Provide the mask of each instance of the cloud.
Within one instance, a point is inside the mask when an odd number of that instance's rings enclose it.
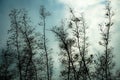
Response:
[[[102,23],[104,16],[104,8],[105,0],[59,0],[59,2],[64,4],[66,7],[64,11],[64,17],[68,17],[66,18],[70,17],[69,7],[73,8],[74,11],[76,16],[79,16],[80,14],[80,13],[84,12],[84,14],[87,25],[89,28],[88,33],[90,34],[88,34],[91,46],[91,49],[94,49],[90,52],[93,53],[94,50],[100,49],[99,45],[98,44],[98,43],[100,39],[100,34],[98,24]]]
[[[103,0],[60,0],[58,1],[68,6],[79,8],[86,8],[88,6],[94,5],[100,2],[101,1]]]
[[[117,67],[115,68],[120,68],[119,57],[120,59],[120,15],[119,17],[120,13],[120,1],[118,0],[111,0],[111,5],[112,9],[115,14],[113,17],[113,20],[114,24],[112,28],[113,29],[112,33],[113,33],[111,37],[112,37],[112,41],[111,39],[112,43],[112,44],[114,48],[115,59],[114,60],[116,61],[116,65]]]
[[[75,12],[75,13],[77,16],[82,12],[84,12],[86,21],[89,28],[88,33],[89,33],[88,37],[89,35],[90,45],[91,43],[90,47],[91,53],[95,53],[96,50],[96,52],[103,49],[101,48],[100,48],[98,43],[101,39],[100,31],[99,28],[98,24],[102,23],[103,21],[104,23],[105,5],[106,0],[59,0],[60,3],[64,4],[66,8],[65,7],[64,13],[64,17],[69,17],[70,15],[68,7],[72,7]],[[111,29],[112,34],[111,37],[111,43],[114,48],[115,48],[113,53],[116,55],[117,55],[115,59],[115,62],[116,60],[118,66],[120,65],[117,60],[118,60],[120,56],[118,56],[120,53],[119,54],[120,50],[120,45],[119,47],[120,43],[119,41],[120,39],[120,15],[119,17],[120,9],[120,1],[118,0],[111,0],[111,5],[112,9],[115,14],[112,20],[114,23],[113,27]],[[76,14],[77,13],[79,14]]]

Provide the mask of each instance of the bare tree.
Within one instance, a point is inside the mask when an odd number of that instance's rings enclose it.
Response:
[[[17,54],[17,62],[19,75],[19,79],[22,80],[22,75],[21,70],[22,72],[21,67],[22,67],[21,64],[21,57],[20,52],[19,48],[20,50],[19,37],[19,25],[20,21],[19,23],[20,19],[20,10],[16,9],[11,10],[11,13],[9,15],[11,20],[11,24],[10,27],[11,27],[9,31],[8,29],[8,33],[10,33],[9,42],[10,45],[13,46]]]
[[[113,80],[112,77],[113,79],[112,70],[115,64],[112,59],[113,59],[113,51],[112,53],[113,47],[110,46],[110,31],[113,24],[112,20],[112,16],[114,15],[111,9],[110,5],[110,1],[107,1],[106,7],[105,10],[106,10],[105,17],[107,20],[108,21],[103,24],[99,24],[102,37],[102,41],[99,42],[100,45],[104,47],[104,49],[105,49],[103,54],[98,57],[98,61],[96,61],[96,65],[97,63],[96,67],[96,71],[97,75],[95,76],[99,78],[96,79],[109,80]],[[98,72],[99,70],[99,73],[97,73]]]
[[[14,48],[15,52],[18,54],[16,54],[17,56],[17,60],[16,58],[17,62],[14,64],[17,64],[18,69],[19,77],[20,80],[24,79],[25,80],[37,80],[37,72],[36,65],[34,61],[34,57],[36,53],[35,51],[38,47],[37,46],[36,39],[37,41],[36,37],[37,38],[35,35],[34,28],[33,29],[30,23],[31,22],[29,17],[28,16],[27,11],[23,9],[17,10],[18,9],[13,9],[9,15],[11,20],[11,27],[9,31],[7,32],[11,33],[8,35],[10,35],[9,40],[8,42],[10,46]]]
[[[19,29],[22,35],[22,37],[25,43],[23,47],[24,47],[24,57],[26,57],[25,62],[25,73],[24,77],[25,75],[25,80],[37,80],[37,74],[38,76],[37,72],[37,69],[34,61],[34,57],[36,54],[35,50],[38,49],[36,42],[36,37],[34,31],[36,29],[32,28],[32,27],[29,22],[30,22],[30,20],[26,12],[26,11],[23,10],[21,18],[22,18],[21,24],[20,25],[21,27]]]
[[[90,80],[91,80],[90,74],[89,71],[90,71],[89,66],[91,62],[93,55],[90,55],[90,57],[87,56],[88,52],[87,47],[88,49],[88,43],[87,39],[88,39],[87,33],[87,29],[88,27],[86,25],[85,19],[82,13],[80,17],[76,17],[72,9],[70,7],[70,13],[72,14],[72,18],[69,24],[70,28],[73,30],[73,34],[75,38],[76,42],[75,40],[76,44],[77,49],[78,47],[79,55],[78,53],[80,60],[78,61],[79,65],[78,64],[79,68],[77,78],[80,79],[86,80],[88,78]],[[81,75],[82,78],[80,78]]]
[[[57,38],[60,43],[59,46],[61,50],[61,54],[65,55],[63,57],[62,58],[64,59],[61,60],[64,65],[68,64],[67,65],[66,68],[69,70],[66,71],[66,69],[61,72],[61,76],[62,74],[64,77],[67,72],[67,80],[69,80],[73,77],[71,75],[70,77],[71,70],[73,72],[73,76],[75,80],[77,80],[76,75],[75,64],[74,66],[73,58],[71,52],[72,54],[72,45],[74,44],[74,40],[70,38],[68,38],[68,34],[66,29],[63,28],[65,27],[63,21],[62,24],[60,27],[53,27],[53,29],[51,30],[54,34],[55,32],[55,34]],[[65,56],[66,56],[67,59],[65,59]]]
[[[5,80],[10,80],[14,79],[15,75],[16,76],[13,72],[14,72],[14,69],[12,67],[14,64],[15,57],[15,53],[13,52],[11,47],[10,47],[8,43],[6,48],[5,46],[5,49],[2,49],[0,56],[1,60],[0,65],[0,79]]]
[[[47,80],[51,80],[52,76],[52,68],[53,66],[52,57],[50,57],[50,51],[52,51],[48,48],[47,44],[48,46],[47,42],[46,33],[46,20],[49,15],[50,17],[50,13],[47,11],[46,10],[44,6],[41,6],[40,9],[40,17],[42,21],[40,25],[42,24],[43,28],[43,47],[46,58],[46,62],[47,72]]]

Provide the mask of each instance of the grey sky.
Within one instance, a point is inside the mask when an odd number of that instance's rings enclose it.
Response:
[[[39,11],[40,5],[46,5],[44,6],[48,9],[47,10],[51,12],[52,15],[53,16],[48,18],[48,22],[49,26],[47,27],[51,27],[56,24],[57,21],[58,23],[63,14],[62,13],[63,8],[62,4],[59,3],[55,0],[34,0],[36,1],[30,0],[0,0],[0,44],[2,44],[1,47],[6,39],[6,37],[7,31],[10,25],[10,20],[8,14],[9,16],[10,10],[15,8],[18,9],[24,8],[29,11],[28,12],[28,13],[31,18],[32,21],[36,27],[39,28],[38,25],[38,24],[40,21],[39,15]],[[53,18],[52,19],[52,20],[49,19]],[[40,29],[36,29],[38,30]]]
[[[49,12],[51,12],[52,15],[48,18],[47,23],[47,27],[48,29],[54,26],[59,24],[62,18],[63,19],[69,17],[69,12],[68,7],[70,7],[74,8],[76,12],[81,13],[79,12],[84,12],[85,14],[86,19],[87,23],[89,26],[89,38],[91,46],[90,49],[92,49],[91,52],[96,52],[96,48],[98,50],[100,49],[98,43],[99,40],[101,39],[99,33],[99,28],[98,26],[99,22],[102,22],[103,18],[100,17],[104,17],[104,6],[105,0],[0,0],[0,47],[2,47],[5,43],[6,38],[7,40],[7,31],[10,25],[10,20],[8,15],[11,9],[15,8],[19,9],[24,8],[29,11],[28,12],[29,16],[30,16],[33,23],[33,26],[37,26],[36,27],[38,31],[41,29],[38,25],[38,24],[40,21],[39,15],[39,11],[40,5],[45,5],[45,6]],[[115,12],[115,15],[113,20],[114,24],[112,32],[113,32],[112,36],[112,40],[111,42],[114,48],[115,60],[117,63],[117,68],[120,68],[120,62],[119,64],[120,58],[120,21],[120,0],[111,0],[112,2],[113,11]],[[55,41],[54,35],[52,33],[48,31],[47,33],[48,37],[50,40],[50,45],[56,53],[58,52],[57,48],[57,44]],[[53,56],[55,57],[58,55],[56,54]],[[55,60],[58,60],[58,58],[55,58]],[[76,15],[78,15],[77,13]]]
[[[41,28],[38,24],[40,21],[39,13],[39,9],[41,5],[44,5],[46,8],[51,14],[51,15],[52,16],[48,17],[47,22],[47,27],[48,29],[54,26],[60,22],[63,17],[64,13],[63,15],[64,11],[63,13],[64,8],[63,4],[58,2],[57,0],[0,0],[0,48],[3,47],[4,47],[7,37],[7,30],[9,29],[10,25],[10,21],[9,16],[10,10],[16,8],[14,9],[18,9],[25,8],[28,12],[28,14],[32,21],[33,25],[34,26],[35,26],[37,31],[41,31],[42,27]],[[51,32],[48,31],[47,34],[50,42],[49,43],[50,46],[54,49],[54,53],[57,53],[58,52],[57,47],[54,36]],[[59,56],[57,54],[53,54],[55,55],[53,56],[55,61],[54,60],[56,66],[55,69],[58,69],[59,65],[56,65],[58,62],[58,57],[55,58],[55,56]]]

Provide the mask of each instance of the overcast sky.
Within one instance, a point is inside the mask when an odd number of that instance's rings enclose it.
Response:
[[[102,23],[103,21],[104,23],[105,15],[104,17],[105,12],[105,8],[106,0],[57,0],[61,3],[65,5],[63,6],[66,6],[66,10],[69,7],[71,7],[76,11],[76,15],[80,15],[78,14],[77,13],[79,13],[84,12],[87,24],[89,28],[88,32],[89,34],[88,33],[90,44],[90,52],[93,53],[97,53],[100,49],[101,51],[102,47],[99,47],[98,41],[99,42],[101,38],[99,27],[98,24]],[[119,64],[120,58],[120,0],[111,0],[111,4],[112,10],[115,14],[112,20],[114,23],[113,27],[111,29],[111,44],[114,48],[113,54],[115,54],[115,58],[113,59],[115,59],[117,68],[120,68],[120,62]],[[69,11],[67,10],[64,11],[64,15],[66,18],[69,13]]]
[[[89,31],[89,37],[91,53],[96,53],[101,49],[98,44],[98,43],[100,40],[101,39],[99,33],[99,28],[98,24],[102,23],[104,19],[104,12],[105,4],[105,0],[0,0],[0,45],[1,43],[0,47],[4,46],[5,42],[5,41],[7,38],[7,31],[9,28],[10,24],[10,20],[8,14],[9,14],[11,9],[15,8],[19,9],[24,8],[29,11],[28,12],[29,16],[30,16],[34,26],[36,26],[37,30],[38,30],[42,29],[38,26],[38,24],[40,21],[39,15],[39,11],[40,5],[44,5],[49,12],[51,12],[52,15],[47,19],[47,27],[48,29],[54,26],[59,24],[62,18],[63,19],[69,17],[69,7],[73,8],[76,13],[76,15],[80,15],[79,14],[84,12],[84,13],[86,20],[87,24],[89,28],[88,33]],[[119,60],[120,56],[120,0],[111,0],[112,2],[111,7],[112,5],[112,10],[114,11],[115,15],[113,18],[114,25],[111,31],[113,33],[111,39],[111,43],[114,48],[115,60],[117,61],[117,65],[119,68],[120,64],[119,65],[120,58]],[[58,44],[57,46],[55,39],[52,37],[54,37],[52,33],[48,31],[47,33],[50,40],[50,45],[56,53],[58,52],[57,48]],[[56,60],[59,58],[57,58],[53,58]],[[55,54],[55,57],[58,55],[56,54]]]

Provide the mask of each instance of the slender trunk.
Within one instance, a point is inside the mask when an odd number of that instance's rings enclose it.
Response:
[[[65,46],[66,51],[68,56],[69,62],[69,66],[71,62],[72,66],[72,67],[74,75],[74,79],[76,80],[76,71],[73,64],[72,57],[70,56],[71,52],[68,48],[68,46],[65,41],[66,40],[64,40],[61,38],[62,41]]]
[[[73,73],[74,71],[74,79],[77,80],[76,77],[77,79],[76,75],[77,77],[76,73],[76,69],[75,71],[74,65],[72,60],[72,56],[71,58],[70,53],[68,47],[66,45],[67,54],[68,52],[68,57],[72,65]]]
[[[69,51],[70,60],[71,62],[74,73],[74,79],[77,80],[77,75],[73,62],[71,51],[71,45],[70,43],[70,48],[68,49]],[[69,64],[70,64],[70,63],[69,62]],[[70,77],[70,74],[69,75]]]
[[[29,55],[29,60],[26,67],[26,73],[25,71],[26,75],[25,73],[25,79],[28,80],[27,77],[28,67],[32,65],[29,64],[32,63],[32,50],[29,39],[28,40],[26,33],[25,36],[26,34],[27,44],[29,48],[29,53],[28,51]]]
[[[22,80],[22,74],[21,69],[20,56],[19,47],[18,36],[19,38],[18,31],[18,24],[16,18],[16,16],[14,16],[16,29],[16,46],[17,52],[18,64],[18,69],[19,73],[18,71],[19,75],[19,80]]]
[[[28,41],[29,53],[28,51],[29,55],[29,60],[26,67],[26,71],[25,74],[26,72],[25,76],[25,80],[29,80],[26,78],[28,78],[27,75],[28,71],[28,67],[32,65],[29,64],[32,63],[32,48],[31,48],[29,40]],[[31,73],[31,72],[30,71],[30,73]]]
[[[29,53],[28,51],[29,55],[29,60],[26,67],[25,76],[25,80],[29,80],[27,78],[28,66],[29,68],[31,61],[32,63],[32,53],[31,49],[32,51],[29,40],[26,35],[27,43],[28,41]]]
[[[8,63],[6,55],[6,51],[4,56],[5,60],[5,74],[4,79],[7,80],[8,79],[7,72],[8,72],[7,68],[8,66],[7,65]]]
[[[27,75],[28,71],[28,68],[30,64],[31,60],[30,58],[29,60],[26,67],[25,76],[25,80],[28,80],[28,75],[27,77],[28,73]]]
[[[17,48],[18,58],[18,62],[19,74],[19,79],[22,80],[22,79],[21,66],[20,55],[18,43],[18,30],[17,30],[16,34],[17,36],[16,37],[17,41],[16,39],[17,46],[16,44]]]
[[[76,71],[74,67],[73,61],[71,56],[71,52],[68,48],[68,46],[63,39],[61,39],[63,43],[65,46],[65,47],[69,60],[72,65],[72,67],[74,75],[74,79],[77,80],[77,76],[76,78],[77,74],[76,76]]]
[[[84,17],[83,19],[83,27],[84,31],[83,29],[84,38],[84,42],[82,43],[84,43],[83,56],[83,60],[85,69],[87,72],[87,73],[89,80],[91,80],[89,72],[87,68],[86,61],[85,62],[85,57],[86,45],[86,28],[84,20]],[[82,17],[83,17],[83,16],[82,15]]]
[[[70,79],[70,59],[68,59],[68,80]]]
[[[37,80],[38,76],[37,78],[37,70],[35,65],[33,61],[32,60],[33,67],[34,65],[35,73],[35,80]]]
[[[53,30],[52,30],[58,37],[59,35],[59,39],[60,38],[62,43],[64,44],[66,53],[67,53],[69,62],[68,66],[68,68],[69,66],[68,71],[72,69],[70,69],[70,64],[71,64],[74,76],[74,79],[77,80],[76,70],[75,69],[72,58],[71,54],[71,50],[72,49],[68,48],[68,44],[66,43],[66,39],[62,38],[60,34]],[[70,73],[68,73],[68,80],[70,77]],[[69,49],[70,49],[70,50],[69,51]]]
[[[109,73],[108,69],[109,71],[108,58],[108,48],[109,40],[109,36],[111,24],[111,18],[110,7],[108,7],[108,22],[109,20],[108,24],[110,24],[106,27],[108,27],[106,35],[107,35],[106,40],[105,50],[106,60],[106,70],[105,68],[106,80],[110,79],[108,77],[108,71]],[[108,6],[109,6],[109,5],[108,4]]]
[[[27,77],[28,73],[28,66],[29,68],[31,61],[32,63],[32,50],[30,41],[29,41],[27,33],[25,32],[20,28],[20,30],[25,38],[26,39],[26,43],[29,50],[28,53],[29,57],[28,58],[28,63],[26,63],[25,75],[24,76],[25,80],[28,80],[28,75]],[[26,27],[26,24],[25,18],[23,19],[25,22],[23,23],[25,27]],[[26,32],[26,28],[25,29]]]
[[[80,43],[79,36],[79,32],[77,22],[75,22],[75,23],[77,30],[77,39],[78,45],[79,53],[82,59],[85,69],[87,72],[87,73],[89,80],[91,80],[90,75],[89,75],[87,67],[85,61],[85,54],[84,56],[85,52],[85,46],[86,48],[85,43],[86,43],[85,39],[86,35],[85,34],[86,32],[84,22],[83,20],[84,33],[83,31],[84,35],[84,39],[83,46],[84,44],[83,54],[82,54],[80,49],[80,45],[79,41]]]
[[[28,47],[29,51],[28,53],[29,55],[28,61],[29,60],[26,66],[25,74],[24,78],[25,76],[25,80],[29,80],[27,79],[28,77],[27,78],[28,67],[33,65],[34,66],[34,69],[36,73],[35,72],[36,80],[37,80],[37,72],[36,67],[33,62],[32,58],[33,56],[31,43],[28,37],[27,33],[22,31],[20,27],[20,29],[25,38],[27,42],[26,43]],[[26,31],[27,31],[26,27],[25,30]],[[25,22],[24,25],[26,26]],[[32,64],[32,65],[30,64],[31,62]],[[30,71],[30,73],[31,73],[31,72]]]
[[[22,79],[21,66],[20,56],[19,47],[18,37],[19,37],[18,31],[19,27],[18,29],[18,24],[16,19],[16,15],[14,18],[15,18],[16,31],[16,44],[17,52],[18,64],[19,76],[19,80],[23,80]]]
[[[43,18],[44,26],[43,32],[44,36],[44,48],[46,55],[46,59],[47,71],[47,79],[49,80],[49,67],[48,56],[46,44],[46,36],[45,27],[46,27],[45,23],[46,25],[45,21],[45,17]]]
[[[19,80],[22,80],[22,76],[21,69],[21,65],[20,56],[18,43],[18,32],[17,35],[17,39],[16,37],[17,41],[16,39],[17,47],[18,59],[18,63],[19,75]]]
[[[105,51],[106,58],[106,62],[105,60],[106,64],[105,74],[106,76],[106,80],[108,79],[108,64],[107,60],[108,56],[106,55],[108,55],[107,51],[108,47],[107,49],[108,46],[106,44],[106,53]]]
[[[19,69],[19,80],[22,80],[22,74],[21,69],[21,65],[20,60],[18,64],[20,65],[18,65]]]

